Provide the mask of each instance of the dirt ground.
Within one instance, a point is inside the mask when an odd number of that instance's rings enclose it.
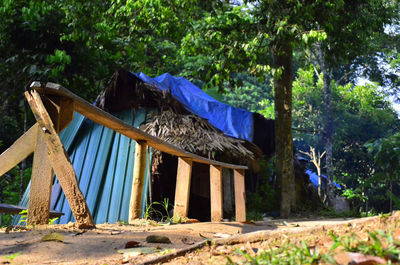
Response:
[[[285,240],[289,240],[295,243],[305,239],[310,244],[318,245],[320,252],[331,247],[332,241],[327,232],[332,231],[339,235],[347,234],[354,232],[362,236],[369,230],[382,229],[386,230],[393,228],[400,216],[400,211],[389,217],[372,217],[357,219],[292,219],[284,220],[280,219],[248,223],[229,222],[213,223],[208,222],[170,225],[152,225],[140,220],[137,225],[114,224],[99,224],[96,229],[88,230],[75,229],[72,223],[65,225],[55,225],[36,227],[29,230],[6,231],[4,228],[0,232],[0,264],[136,264],[155,264],[159,263],[174,264],[226,264],[227,260],[225,256],[229,256],[237,262],[244,258],[235,254],[234,249],[242,249],[254,254],[261,249],[278,246]],[[150,235],[167,236],[172,243],[148,243],[145,238]],[[56,232],[63,236],[63,242],[51,241],[42,241],[44,236]],[[347,257],[337,256],[338,264],[348,264],[351,260]],[[124,249],[128,242],[132,244],[138,244],[136,248]],[[160,257],[170,257],[170,260],[155,260]],[[148,249],[157,251],[156,253],[146,254]],[[178,257],[172,258],[175,253],[184,252]],[[213,240],[212,244],[205,244],[206,240]]]

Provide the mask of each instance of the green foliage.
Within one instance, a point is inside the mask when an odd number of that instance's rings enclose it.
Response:
[[[267,104],[273,101],[273,89],[271,84],[272,80],[271,78],[266,78],[261,84],[258,79],[243,73],[244,74],[237,74],[234,79],[234,86],[231,90],[227,89],[224,90],[223,101],[230,105],[241,108],[245,109],[252,112],[259,112],[263,111],[267,108]],[[225,87],[230,87],[227,83]]]
[[[21,217],[19,221],[18,220],[18,224],[22,224],[26,225],[27,223],[28,209],[24,210],[23,210],[17,214],[21,215]]]
[[[398,133],[393,135],[386,138],[382,138],[375,141],[365,144],[369,152],[373,154],[374,160],[377,164],[381,170],[381,173],[385,176],[390,179],[398,179],[400,176],[400,133]]]
[[[23,252],[20,251],[12,254],[11,254],[3,256],[5,259],[10,260],[11,264],[13,264],[13,260],[17,257]]]
[[[332,97],[331,101],[333,122],[335,127],[333,146],[333,156],[335,160],[334,176],[336,181],[344,185],[343,195],[352,201],[353,207],[357,209],[363,206],[363,211],[368,211],[373,208],[378,211],[387,211],[387,199],[384,195],[389,185],[376,174],[379,170],[378,164],[374,162],[372,154],[363,145],[372,139],[376,139],[390,135],[399,130],[399,121],[396,113],[393,109],[392,104],[387,99],[387,94],[383,93],[376,84],[367,84],[363,86],[356,86],[349,84],[342,86],[331,81]],[[317,150],[324,150],[323,128],[324,124],[323,116],[325,111],[323,102],[324,98],[322,90],[323,85],[322,75],[317,76],[315,67],[311,66],[307,68],[300,68],[293,84],[293,127],[297,129],[294,133],[294,139],[297,149],[307,151],[310,146],[315,146]]]
[[[253,264],[251,265],[266,264],[276,265],[285,264],[318,264],[319,262],[323,262],[331,264],[336,264],[333,258],[330,254],[320,254],[317,248],[313,248],[309,246],[303,241],[298,245],[289,242],[285,242],[279,247],[260,251],[257,255],[253,257],[248,253],[243,251],[237,250],[237,253],[244,256],[246,258],[246,262],[243,264]],[[228,264],[236,264],[227,256]]]
[[[331,251],[341,246],[345,251],[349,252],[353,252],[371,255],[376,256],[383,258],[390,257],[395,260],[400,260],[400,249],[398,249],[398,242],[394,239],[392,235],[392,231],[384,232],[386,231],[377,230],[379,231],[368,232],[368,240],[362,240],[358,238],[355,234],[348,236],[344,236],[340,237],[336,235],[332,232],[329,234],[334,242],[331,248]]]
[[[272,187],[273,183],[274,175],[274,160],[272,157],[267,163],[263,160],[259,162],[261,167],[261,173],[257,179],[256,188],[255,192],[251,192],[247,193],[246,203],[247,205],[247,210],[249,214],[249,219],[256,220],[262,219],[263,215],[268,212],[275,210],[279,207],[277,197],[279,193]]]
[[[169,223],[179,223],[183,221],[181,219],[175,220],[174,221],[174,217],[170,215],[170,207],[173,207],[172,206],[169,201],[169,198],[163,198],[165,199],[161,202],[153,202],[149,205],[146,206],[146,209],[143,215],[143,218],[147,220],[154,219],[162,221],[160,222]],[[156,206],[161,206],[161,210],[158,210]]]

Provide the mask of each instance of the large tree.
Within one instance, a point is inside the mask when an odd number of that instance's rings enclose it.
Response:
[[[325,35],[315,27],[314,18],[316,13],[323,9],[325,3],[332,4],[337,1],[311,1],[307,4],[300,1],[254,1],[247,9],[225,4],[224,9],[210,14],[194,27],[195,31],[189,32],[183,44],[183,54],[185,58],[192,56],[196,58],[200,58],[208,64],[208,68],[197,67],[192,73],[201,74],[197,69],[204,69],[203,74],[215,85],[223,84],[222,80],[231,79],[233,73],[245,70],[262,78],[268,73],[273,75],[274,81],[276,132],[276,174],[281,183],[281,216],[288,216],[294,203],[294,195],[293,145],[291,128],[292,124],[292,83],[293,77],[292,62],[294,46],[323,39]]]
[[[328,180],[332,181],[334,168],[333,163],[333,134],[335,123],[335,119],[332,114],[331,103],[331,81],[335,78],[334,73],[336,73],[336,80],[346,80],[346,75],[351,75],[352,72],[343,71],[348,64],[354,69],[358,69],[360,65],[366,62],[372,65],[375,73],[379,72],[378,62],[379,58],[377,54],[383,45],[376,45],[382,42],[389,43],[382,38],[391,38],[385,31],[386,26],[392,23],[394,19],[399,17],[399,5],[398,1],[384,0],[369,0],[345,1],[336,1],[334,8],[329,8],[328,13],[324,12],[315,14],[315,25],[327,33],[327,37],[324,41],[316,43],[311,47],[313,61],[320,70],[323,77],[323,87],[325,108],[323,112],[324,120],[323,132],[326,154],[326,172]]]

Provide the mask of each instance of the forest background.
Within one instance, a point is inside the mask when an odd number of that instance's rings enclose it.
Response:
[[[283,112],[273,104],[290,103],[291,120],[286,120],[298,153],[314,150],[317,157],[321,156],[320,170],[329,180],[339,183],[343,188],[340,192],[350,200],[354,213],[385,212],[400,207],[400,203],[392,203],[400,194],[400,120],[392,104],[399,99],[400,69],[400,14],[398,1],[309,1],[291,0],[283,4],[279,1],[202,1],[190,0],[92,1],[3,0],[0,6],[0,141],[0,153],[10,146],[35,121],[22,94],[34,80],[55,82],[61,84],[89,101],[93,101],[116,69],[123,68],[153,76],[167,72],[176,76],[183,76],[202,88],[220,101],[274,118]],[[29,160],[22,163],[0,179],[0,203],[17,204],[29,181],[31,168]],[[264,182],[258,189],[258,196],[270,196],[275,192]],[[275,205],[259,206],[255,210],[270,211]],[[279,177],[287,168],[282,164],[276,169]],[[278,156],[290,155],[291,150],[278,150]],[[310,163],[308,168],[317,172],[314,164]],[[360,78],[368,81],[358,86]],[[283,183],[290,183],[290,179],[282,179]]]

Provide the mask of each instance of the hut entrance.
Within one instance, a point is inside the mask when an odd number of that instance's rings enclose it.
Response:
[[[174,204],[178,158],[165,153],[160,154],[155,154],[152,167],[152,184],[150,198],[150,202],[161,202],[167,198],[172,206]],[[205,164],[193,163],[192,170],[188,217],[197,219],[200,221],[209,221],[211,217],[210,212],[210,179],[209,166]],[[235,207],[234,203],[233,178],[232,170],[224,169],[223,172],[223,198],[224,218],[230,218],[234,216],[234,211]],[[156,205],[153,206],[159,211],[163,213],[163,209]],[[155,218],[159,218],[161,217],[153,216]]]

